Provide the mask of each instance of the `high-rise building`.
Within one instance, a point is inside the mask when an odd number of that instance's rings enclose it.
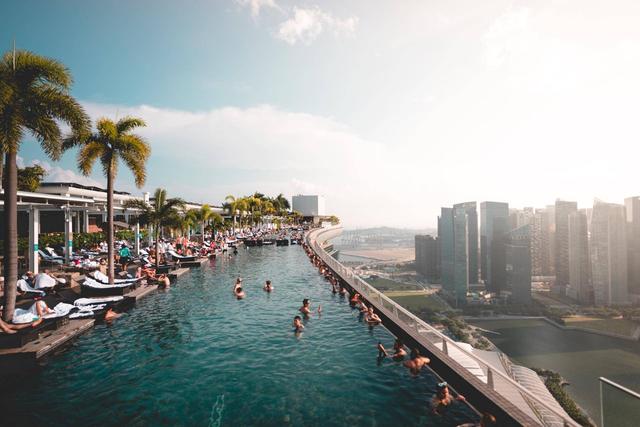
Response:
[[[592,279],[595,303],[597,305],[628,304],[628,279],[627,262],[626,227],[625,206],[616,204],[606,203],[596,200],[593,208],[591,222],[591,237],[590,252],[592,264]]]
[[[469,227],[469,216],[464,206],[459,206],[453,208],[454,232],[454,257],[453,280],[453,289],[455,298],[458,303],[465,301],[469,283],[469,236],[470,232]]]
[[[467,240],[468,250],[468,283],[477,283],[479,271],[478,261],[479,251],[478,227],[477,202],[465,202],[453,205],[454,210],[459,209],[463,209],[466,216],[468,225],[467,230],[468,236]]]
[[[415,235],[415,259],[416,271],[426,277],[427,281],[430,283],[437,283],[440,278],[440,244],[439,239],[430,235]]]
[[[566,292],[566,288],[569,284],[569,215],[577,210],[577,202],[557,200],[555,204],[555,274],[556,278],[553,291],[564,295]]]
[[[531,248],[530,246],[532,225],[526,224],[509,232],[509,236],[506,245],[506,275],[507,287],[510,287],[512,293],[511,298],[513,303],[518,304],[531,304],[531,285],[532,271]]]
[[[531,233],[532,270],[532,276],[549,276],[553,275],[551,267],[552,263],[551,253],[551,247],[553,243],[551,236],[551,215],[548,209],[538,209],[535,211]]]
[[[588,233],[588,223],[586,210],[582,209],[569,214],[568,231],[569,244],[568,249],[569,279],[569,286],[567,290],[567,295],[577,300],[586,305],[593,304],[593,291],[591,283],[591,266],[589,250]]]
[[[469,240],[477,240],[477,215],[474,202],[454,205],[454,208],[441,208],[441,214],[438,220],[438,229],[440,245],[440,251],[441,281],[443,289],[456,298],[457,303],[466,301],[466,296],[473,271],[476,271],[475,276],[477,280],[477,256],[473,258],[473,253],[477,254],[477,242],[474,246]],[[476,267],[470,266],[472,262],[476,262]]]
[[[627,234],[628,262],[628,289],[630,293],[636,294],[640,294],[640,197],[631,197],[625,199]]]
[[[440,243],[440,268],[441,282],[443,290],[450,292],[454,292],[454,282],[453,278],[454,262],[454,231],[453,208],[441,207],[441,214],[438,219],[438,239]]]
[[[481,202],[481,211],[481,275],[488,290],[492,292],[500,292],[506,288],[506,262],[505,257],[506,241],[509,230],[509,208],[507,203],[497,202]]]

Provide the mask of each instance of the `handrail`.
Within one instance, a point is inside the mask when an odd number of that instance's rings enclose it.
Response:
[[[496,376],[507,382],[523,394],[526,401],[533,401],[535,405],[529,405],[544,426],[548,424],[540,410],[549,411],[566,425],[580,427],[568,414],[560,412],[555,408],[550,406],[513,379],[489,363],[463,348],[454,340],[439,331],[376,289],[361,278],[350,269],[328,254],[317,241],[319,236],[331,232],[339,231],[343,228],[339,226],[333,226],[312,230],[304,235],[307,243],[319,257],[355,289],[370,300],[372,295],[378,298],[382,307],[378,308],[385,312],[392,313],[395,321],[399,322],[410,335],[416,333],[423,338],[427,338],[420,333],[419,325],[431,334],[435,335],[442,344],[442,352],[449,357],[451,346],[480,365],[486,371],[487,379],[487,386],[494,390]],[[413,321],[414,327],[410,326],[399,317],[399,312]],[[382,300],[394,309],[390,311],[385,307]],[[547,420],[552,424],[557,424],[558,420]],[[329,240],[330,236],[322,242]],[[461,370],[467,368],[460,366]],[[459,362],[453,360],[455,364]],[[542,408],[537,408],[538,404]]]

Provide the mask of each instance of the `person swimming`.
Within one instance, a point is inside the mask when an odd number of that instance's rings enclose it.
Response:
[[[414,348],[411,352],[410,360],[404,362],[403,364],[415,377],[419,374],[421,370],[426,364],[430,363],[430,359],[426,357],[420,355],[420,352],[418,348]]]
[[[302,319],[299,315],[295,316],[293,322],[294,332],[298,333],[303,331],[305,327],[302,323]]]
[[[242,287],[242,278],[238,277],[235,284],[234,285],[233,292],[237,299],[243,299],[246,295]]]
[[[302,303],[302,307],[300,307],[299,311],[306,317],[310,316],[311,312],[309,299],[305,298]]]
[[[455,401],[466,401],[465,397],[459,394],[455,399],[451,394],[447,382],[442,382],[437,385],[437,390],[431,401],[432,412],[439,415],[448,407]]]
[[[109,321],[111,321],[121,316],[121,314],[114,311],[113,308],[109,308],[105,314],[104,320],[108,322]]]
[[[350,304],[352,307],[356,307],[356,305],[358,305],[360,301],[360,295],[357,293],[355,293],[350,299]]]
[[[380,318],[374,311],[373,307],[369,307],[368,310],[365,315],[364,320],[370,325],[377,325],[381,323],[382,322]]]
[[[392,356],[394,360],[401,360],[407,355],[406,351],[402,342],[399,338],[396,338],[393,348],[394,352]]]
[[[264,287],[263,285],[263,290],[267,292],[272,292],[274,288],[272,285],[271,280],[266,280]]]

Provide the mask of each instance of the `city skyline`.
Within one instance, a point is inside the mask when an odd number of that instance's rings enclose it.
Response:
[[[502,0],[487,6],[468,1],[450,4],[410,1],[402,4],[328,1],[318,5],[283,0],[265,1],[231,0],[220,2],[195,2],[188,10],[170,2],[152,8],[147,0],[117,6],[112,0],[78,7],[72,2],[57,5],[32,1],[8,1],[0,40],[8,51],[15,39],[17,47],[58,59],[69,67],[76,82],[72,91],[92,117],[133,115],[144,118],[150,126],[141,131],[154,145],[147,192],[161,186],[195,201],[221,202],[228,193],[323,194],[327,197],[327,210],[342,218],[346,226],[434,227],[438,208],[454,200],[509,200],[512,206],[543,206],[557,197],[587,204],[595,197],[615,203],[637,193],[633,162],[638,134],[633,113],[640,86],[635,77],[640,69],[638,3],[618,0],[605,6],[595,1],[580,2],[581,20],[574,19],[576,2],[541,5]],[[72,154],[50,166],[52,180],[79,178]],[[26,164],[46,158],[31,144],[25,144],[20,154]],[[409,206],[401,216],[378,207],[380,203]],[[118,189],[134,191],[125,172],[117,182]],[[105,184],[97,172],[87,182]],[[113,32],[112,23],[118,22],[122,30]],[[179,25],[181,32],[165,31]]]

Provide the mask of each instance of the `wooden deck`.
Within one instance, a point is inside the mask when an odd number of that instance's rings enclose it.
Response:
[[[183,267],[185,268],[180,268],[169,272],[168,275],[172,283],[178,278],[189,272],[190,270],[189,268]]]
[[[43,332],[40,338],[21,347],[17,348],[0,349],[0,372],[7,372],[24,367],[30,367],[35,366],[39,360],[65,345],[73,339],[90,329],[95,323],[95,319],[79,319],[75,320],[70,320],[68,324],[57,329]]]
[[[134,298],[138,300],[144,297],[157,290],[158,289],[158,285],[142,285],[130,292],[124,295],[126,297]]]

